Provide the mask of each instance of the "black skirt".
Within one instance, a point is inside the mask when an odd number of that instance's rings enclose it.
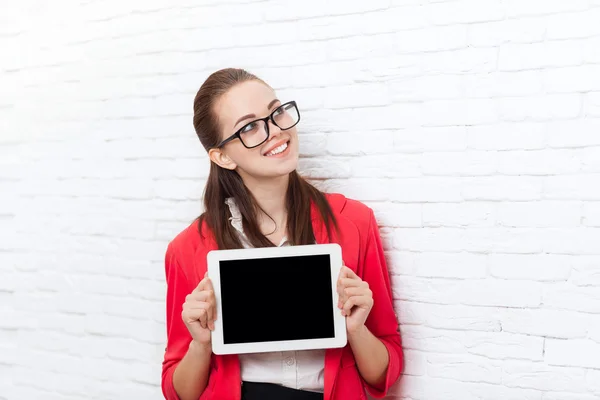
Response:
[[[244,382],[243,381],[241,391],[241,399],[244,400],[323,400],[323,393],[319,393],[294,389],[274,384],[266,383]]]

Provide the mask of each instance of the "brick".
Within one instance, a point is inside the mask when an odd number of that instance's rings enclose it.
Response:
[[[568,283],[559,283],[544,287],[543,300],[543,305],[550,307],[566,310],[594,313],[600,313],[600,295],[596,287],[589,286],[587,287],[575,286]]]
[[[566,281],[570,274],[570,267],[564,257],[522,254],[494,254],[489,256],[489,261],[490,275],[497,278],[506,279],[514,279],[544,281]]]
[[[460,381],[497,384],[501,384],[503,372],[502,367],[502,363],[498,361],[492,361],[485,357],[478,357],[459,355],[433,354],[427,355],[427,375],[433,377],[451,379]]]
[[[554,228],[546,230],[543,240],[545,251],[560,254],[570,254],[593,255],[600,254],[600,248],[596,245],[600,239],[600,230],[595,228],[564,228],[560,229]]]
[[[388,153],[393,146],[394,132],[390,131],[374,131],[370,132],[334,132],[327,134],[326,139],[325,148],[329,154],[336,155],[348,155],[352,156],[361,155],[355,159],[357,162],[368,159],[375,160],[376,155]],[[389,163],[384,163],[383,165],[389,166]]]
[[[585,116],[592,117],[596,117],[600,116],[600,92],[590,92],[585,95],[584,100],[584,110]]]
[[[531,43],[543,41],[545,33],[545,25],[544,18],[534,17],[530,18],[507,19],[499,21],[469,24],[468,37],[469,45],[479,47],[494,46],[498,46],[505,43]]]
[[[580,95],[576,94],[556,94],[542,96],[506,98],[498,99],[497,104],[499,117],[503,121],[522,121],[526,120],[541,121],[575,118],[580,115],[582,99]]]
[[[586,202],[583,206],[583,215],[582,224],[586,226],[600,227],[600,202]]]
[[[503,71],[534,69],[548,67],[554,67],[578,65],[583,61],[583,51],[582,42],[578,42],[564,41],[550,41],[546,42],[525,44],[504,44],[500,46],[498,61],[498,70]]]
[[[404,346],[408,349],[439,353],[481,356],[496,360],[515,359],[538,361],[542,361],[543,338],[497,332],[473,332],[432,329],[418,326],[408,326],[403,326]]]
[[[397,132],[394,136],[394,150],[403,153],[407,152],[438,151],[458,151],[466,149],[466,142],[467,130],[463,127],[426,127],[428,128],[411,129],[408,131]]]
[[[597,368],[600,362],[600,344],[587,340],[572,340],[546,339],[544,361],[550,365]]]
[[[496,207],[493,203],[477,202],[468,202],[464,203],[429,203],[423,204],[423,226],[430,227],[493,227],[496,223]]]
[[[482,307],[455,305],[446,305],[422,303],[406,301],[395,301],[395,307],[399,312],[399,319],[403,324],[416,325],[422,325],[430,328],[466,331],[488,331],[499,332],[502,328],[497,314],[488,307]]]
[[[513,71],[509,72],[501,72],[481,74],[475,74],[465,77],[466,83],[466,95],[470,97],[481,97],[486,98],[490,97],[511,96],[521,96],[534,95],[542,93],[543,84],[542,75],[537,71]]]
[[[329,113],[329,124],[338,131],[357,131],[386,130],[406,128],[417,126],[420,123],[422,110],[418,104],[398,103],[392,105],[383,107],[331,110]]]
[[[600,38],[596,37],[592,37],[585,40],[584,45],[584,61],[590,63],[596,63],[600,62]]]
[[[375,216],[379,223],[388,227],[418,227],[422,226],[421,205],[417,204],[399,203],[373,203],[367,202],[366,204],[373,209]]]
[[[382,33],[384,34],[355,36],[344,38],[334,39],[327,41],[325,45],[319,44],[319,46],[325,49],[327,53],[327,59],[335,61],[344,61],[357,60],[372,56],[376,57],[380,56],[384,56],[394,51],[396,45],[395,38],[395,34],[391,33]]]
[[[504,386],[485,383],[462,382],[452,379],[425,377],[411,377],[404,377],[396,393],[400,396],[405,397],[410,394],[411,398],[420,400],[444,398],[458,398],[472,400],[486,398],[491,395],[500,398],[508,400],[542,400],[542,392],[536,390],[508,388]]]
[[[570,280],[573,284],[580,286],[600,286],[600,270],[597,265],[600,265],[600,257],[591,255],[578,255],[574,257],[570,257],[570,264],[573,268]]]
[[[430,52],[422,54],[422,68],[424,72],[429,73],[459,74],[468,73],[489,73],[497,70],[498,56],[498,50],[494,48],[478,48],[469,47],[456,50]]]
[[[528,363],[520,361],[505,361],[502,365],[502,381],[506,386],[513,387],[529,388],[546,391],[584,392],[586,371],[579,368],[569,368],[549,366],[543,363]]]
[[[596,400],[598,396],[591,394],[576,393],[564,392],[544,392],[543,395],[542,400]]]
[[[482,150],[505,150],[528,149],[540,149],[545,147],[545,124],[541,123],[527,122],[516,122],[514,123],[503,123],[495,125],[473,126],[467,127],[467,141],[469,149]]]
[[[371,106],[382,106],[390,104],[390,94],[386,85],[378,84],[362,84],[364,85],[341,86],[327,88],[325,92],[325,108],[347,108]]]
[[[407,301],[457,305],[491,306],[512,307],[538,307],[542,301],[541,284],[537,282],[515,281],[496,280],[492,279],[450,280],[431,279],[402,276],[392,276],[394,299]]]
[[[426,126],[463,125],[468,125],[487,124],[497,122],[499,117],[494,102],[489,99],[463,99],[457,100],[450,100],[428,101],[423,104],[424,112],[428,117]]]
[[[395,42],[397,51],[410,53],[413,52],[421,52],[459,49],[467,46],[467,29],[466,25],[454,25],[448,26],[406,31],[401,31],[397,32]]]
[[[559,0],[545,1],[538,0],[525,2],[521,2],[517,0],[510,0],[505,4],[506,8],[506,17],[519,17],[529,15],[538,15],[560,13],[571,11],[576,11],[585,10],[588,6],[588,2],[581,0],[566,3]]]
[[[455,3],[449,2],[434,2],[425,6],[425,12],[429,21],[436,25],[450,25],[462,23],[471,23],[485,21],[495,21],[503,19],[505,15],[504,7],[502,3],[497,1],[493,1],[483,4],[474,0],[462,0]]]
[[[416,178],[394,179],[392,184],[395,189],[391,189],[390,198],[395,201],[400,202],[460,202],[462,199],[459,182],[454,178],[450,177],[448,178],[428,177],[426,178]]]
[[[600,27],[595,23],[600,16],[600,11],[597,7],[592,9],[580,12],[566,13],[557,14],[550,16],[546,19],[547,29],[547,39],[562,39],[588,37],[600,34]]]
[[[537,200],[541,198],[542,194],[542,178],[523,176],[515,176],[511,177],[505,176],[495,176],[491,177],[483,177],[465,178],[462,185],[462,194],[465,200],[488,201],[502,201],[511,200],[518,201]]]
[[[497,220],[500,225],[510,227],[576,227],[581,225],[582,213],[582,206],[580,202],[566,201],[542,201],[540,202],[530,202],[502,203],[497,206]]]
[[[352,171],[352,177],[362,177],[377,176],[389,178],[408,177],[416,177],[421,176],[421,158],[419,155],[407,154],[379,154],[375,151],[364,155],[359,155],[350,160],[349,165]],[[389,147],[373,146],[378,148],[378,151],[389,151]],[[385,143],[390,137],[384,137],[381,143]],[[344,151],[344,147],[338,146],[338,150]],[[366,148],[371,147],[367,144]],[[374,139],[371,136],[369,140]],[[351,146],[344,146],[347,148]]]
[[[599,387],[600,379],[600,372],[597,370],[588,370],[586,376],[587,384],[586,386],[592,391],[596,393],[600,392],[600,385]]]
[[[464,91],[463,89],[464,83],[464,77],[459,75],[437,74],[421,76],[395,79],[389,83],[391,100],[396,102],[429,100],[442,99],[451,99],[460,97]]]
[[[372,34],[394,32],[401,30],[411,30],[421,28],[425,28],[428,24],[427,12],[426,8],[420,5],[413,6],[402,3],[407,6],[394,7],[379,11],[367,13],[360,16],[361,31],[365,34]],[[353,32],[357,31],[355,26],[351,28]]]
[[[555,338],[571,339],[584,338],[587,332],[589,323],[586,315],[577,312],[545,309],[502,309],[499,313],[499,319],[502,327],[502,331],[506,332]]]
[[[337,180],[331,179],[320,184],[320,189],[326,191],[343,193],[348,197],[364,201],[380,201],[393,200],[390,191],[390,184],[386,180],[360,179],[358,178],[351,181],[345,180]],[[358,181],[360,184],[356,185]]]
[[[267,21],[275,21],[296,20],[301,18],[318,17],[325,15],[334,15],[355,14],[387,8],[390,2],[383,0],[378,0],[368,4],[356,3],[348,4],[347,7],[339,7],[338,3],[325,4],[312,0],[299,6],[297,3],[289,2],[283,2],[268,8],[265,11],[265,17]]]
[[[545,90],[549,93],[566,93],[595,90],[600,90],[600,66],[596,65],[583,65],[583,66],[548,69],[544,70],[543,75]]]
[[[491,175],[497,171],[497,156],[496,152],[484,151],[468,151],[466,152],[446,152],[424,153],[421,158],[422,171],[424,175],[443,175],[466,176]]]
[[[486,264],[486,259],[484,255],[477,254],[461,253],[414,253],[412,265],[413,270],[412,275],[423,277],[438,277],[467,279],[474,278],[482,278],[487,275]]]
[[[555,121],[546,126],[547,143],[548,147],[557,148],[563,148],[582,147],[600,145],[600,135],[596,135],[600,130],[600,119],[577,119],[568,121]]]
[[[300,160],[298,168],[302,171],[303,176],[309,179],[317,179],[326,177],[331,178],[347,178],[351,176],[351,169],[347,162],[343,159],[335,160],[329,160],[325,161],[312,158],[308,158]]]
[[[287,25],[294,26],[297,30],[296,34],[300,40],[319,40],[337,38],[341,38],[356,35],[356,26],[360,21],[360,15],[345,15],[341,16],[335,16],[322,18],[301,20],[296,23],[287,23]],[[263,25],[268,29],[272,28],[270,24]]]
[[[543,191],[543,197],[547,199],[558,200],[600,200],[600,186],[596,184],[600,180],[600,175],[596,174],[578,174],[576,175],[565,175],[549,176],[544,178]]]
[[[540,252],[546,247],[550,250],[552,245],[564,238],[555,232],[547,232],[530,228],[525,229],[515,228],[510,229],[494,228],[468,228],[470,229],[440,227],[436,228],[408,229],[400,228],[395,229],[395,249],[407,251],[433,251],[454,252],[467,251],[481,253],[500,252],[521,253],[528,254]]]
[[[405,362],[405,369],[403,372],[403,374],[411,376],[422,376],[427,374],[427,353],[419,351],[409,350],[405,350],[403,354]]]
[[[574,173],[581,170],[581,157],[575,151],[569,150],[551,150],[531,151],[512,151],[502,152],[498,154],[498,173],[509,175],[553,175]]]

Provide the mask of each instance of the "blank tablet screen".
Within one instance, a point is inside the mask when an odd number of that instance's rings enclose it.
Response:
[[[300,256],[239,260],[220,260],[221,303],[222,313],[218,318],[222,318],[224,344],[330,338],[334,338],[333,301],[330,261],[330,255],[309,255]]]

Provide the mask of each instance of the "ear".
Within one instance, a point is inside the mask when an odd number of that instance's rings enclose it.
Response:
[[[234,170],[237,168],[237,164],[226,155],[222,150],[217,148],[212,148],[214,149],[210,149],[208,154],[211,161],[223,168],[230,170]]]

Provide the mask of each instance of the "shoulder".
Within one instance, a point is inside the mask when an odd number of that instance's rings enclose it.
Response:
[[[168,243],[167,252],[179,259],[182,260],[189,257],[193,257],[199,247],[207,245],[211,238],[210,231],[206,225],[206,223],[203,223],[202,228],[202,234],[200,233],[198,219],[196,219],[179,233]]]
[[[374,218],[372,209],[360,201],[348,198],[341,194],[337,193],[327,193],[326,197],[331,207],[333,212],[337,219],[344,219],[356,226],[361,231],[368,228]]]

